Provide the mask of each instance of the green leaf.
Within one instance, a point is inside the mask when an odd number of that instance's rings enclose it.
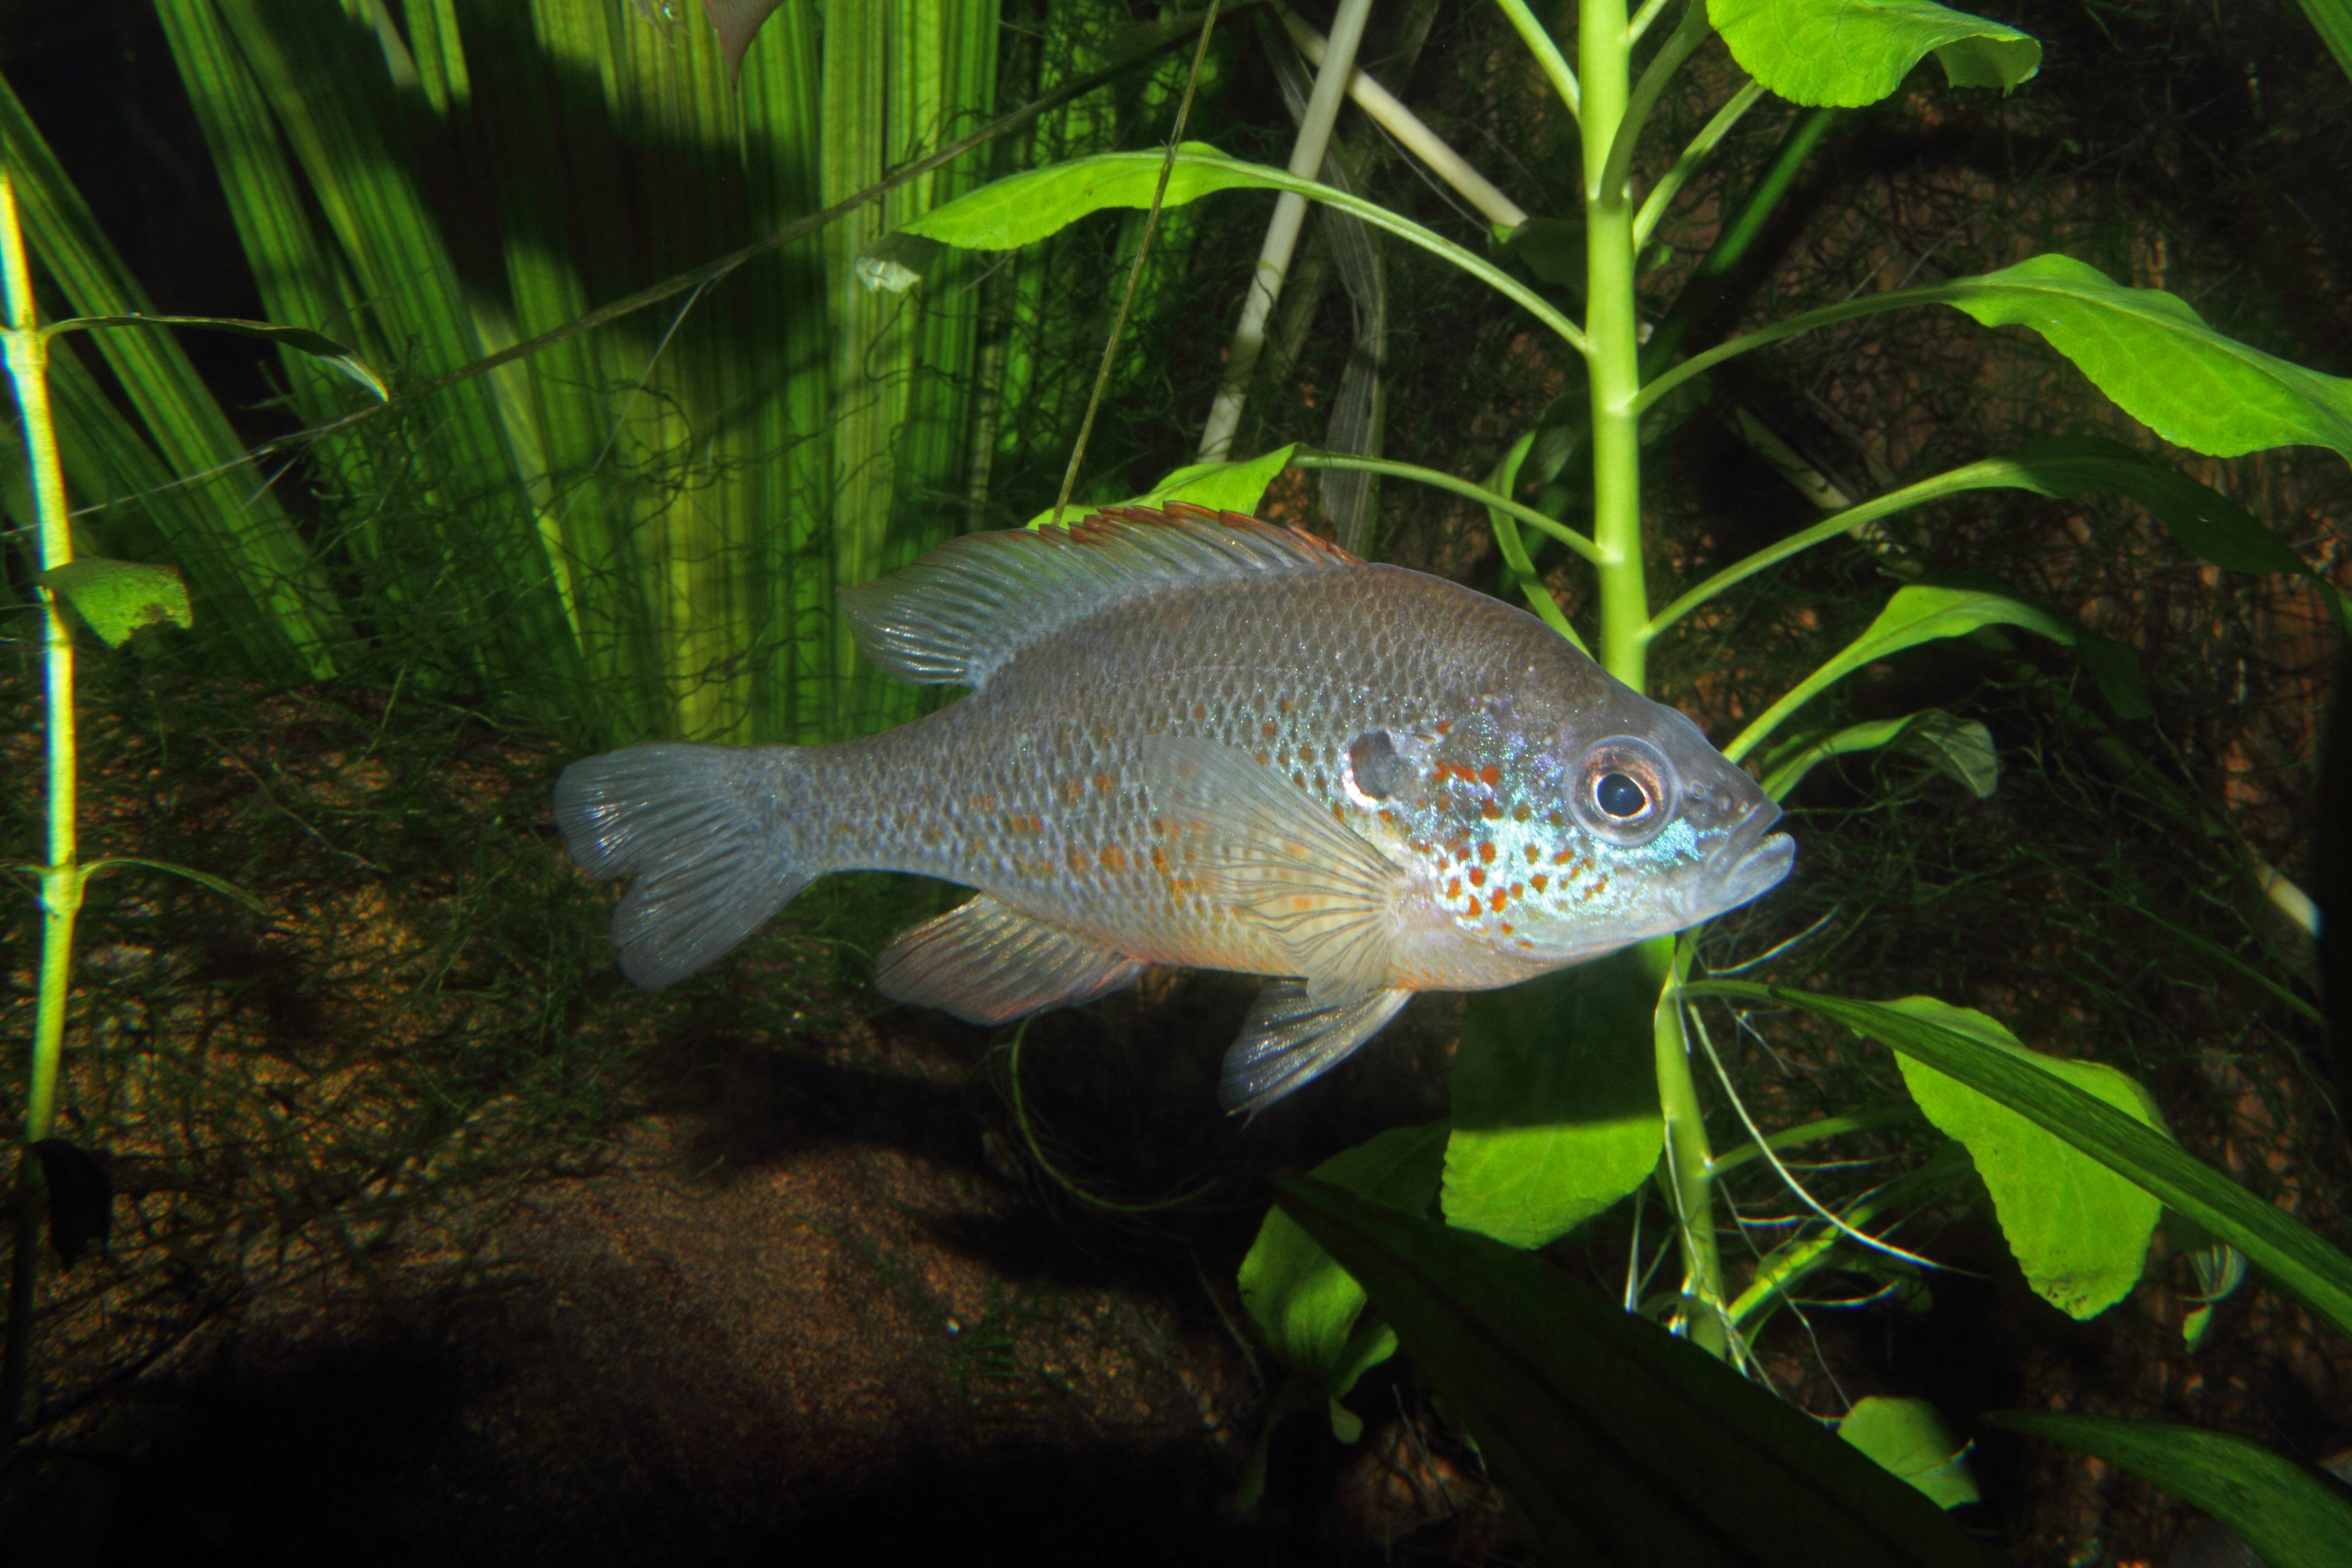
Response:
[[[1998,754],[1988,729],[1980,721],[1960,718],[1940,709],[1929,709],[1899,718],[1857,724],[1821,737],[1792,742],[1775,749],[1763,768],[1762,788],[1775,800],[1784,799],[1816,765],[1834,756],[1882,748],[1898,749],[1918,756],[1980,799],[1990,798],[1997,788],[2000,771]]]
[[[2154,709],[2142,677],[2137,653],[2129,646],[2098,633],[2084,631],[2078,634],[2077,654],[2116,717],[2128,721],[2146,720],[2153,715]]]
[[[1220,510],[1255,514],[1267,488],[1289,466],[1297,443],[1291,443],[1248,461],[1197,463],[1172,470],[1144,494],[1118,502],[1071,504],[1062,510],[1065,525],[1109,506],[1157,507],[1176,500]],[[1049,509],[1034,516],[1025,526],[1034,529],[1051,523],[1054,510]]]
[[[2307,563],[2259,521],[2221,493],[2122,443],[2094,437],[2063,437],[2036,443],[2018,452],[2013,459],[2026,487],[2051,497],[2068,498],[2093,490],[2120,493],[2146,507],[2197,557],[2229,571],[2313,574]]]
[[[1925,1400],[1873,1396],[1862,1398],[1837,1427],[1840,1437],[1923,1493],[1939,1507],[1947,1510],[1980,1500],[1980,1494],[1966,1464],[1966,1446],[1956,1442],[1935,1406]]]
[[[1679,1568],[1862,1568],[1865,1565],[1990,1565],[1991,1558],[1924,1499],[1813,1421],[1697,1348],[1600,1300],[1528,1252],[1365,1202],[1328,1183],[1289,1175],[1276,1184],[1282,1207],[1368,1286],[1375,1305],[1472,1435],[1540,1555],[1553,1563],[1672,1563]]]
[[[2245,1439],[2185,1426],[2104,1416],[2027,1411],[1990,1413],[1985,1419],[2004,1427],[2051,1440],[2105,1460],[2212,1514],[2254,1549],[2271,1568],[2344,1568],[2347,1542],[2352,1542],[2352,1489],[2315,1468]]]
[[[1958,637],[1990,625],[2012,625],[2070,646],[2075,641],[2075,628],[2042,609],[1998,589],[1971,583],[1908,584],[1899,589],[1866,630],[1750,724],[1724,752],[1737,762],[1812,697],[1854,669],[1924,642]]]
[[[1521,984],[1473,995],[1452,1070],[1453,1132],[1446,1144],[1442,1200],[1447,1222],[1522,1248],[1542,1246],[1616,1202],[1641,1183],[1657,1163],[1662,1149],[1662,1121],[1651,1041],[1659,989],[1638,952],[1629,951]]]
[[[1522,262],[1533,275],[1545,283],[1571,289],[1580,298],[1585,279],[1587,253],[1586,225],[1581,215],[1567,218],[1529,217],[1512,228],[1503,248]]]
[[[1046,237],[1085,216],[1105,209],[1150,207],[1166,159],[1163,150],[1084,157],[1008,176],[938,207],[904,226],[904,229],[961,248],[1009,250]],[[1234,189],[1288,190],[1349,214],[1444,259],[1526,308],[1566,340],[1582,348],[1582,331],[1531,289],[1490,261],[1378,204],[1277,169],[1234,160],[1204,143],[1184,143],[1174,160],[1162,206],[1172,209],[1214,193]]]
[[[69,603],[76,612],[110,647],[121,647],[136,631],[150,625],[173,624],[186,629],[194,624],[186,589],[177,567],[85,557],[38,574],[36,582]]]
[[[1709,15],[1737,62],[1772,92],[1801,105],[1855,107],[1890,97],[1918,60],[1933,50],[1954,87],[1995,87],[2006,93],[2038,73],[2042,51],[2038,41],[2015,29],[1922,0],[1707,0]]]
[[[2239,1249],[2280,1289],[2346,1334],[2352,1337],[2352,1259],[2299,1221],[2198,1161],[2168,1137],[2119,1109],[1975,1036],[1890,1005],[1731,980],[1692,981],[1683,988],[1686,996],[1715,995],[1773,1006],[1793,1006],[1842,1023],[1969,1086],[2144,1187],[2170,1209]]]
[[[2025,325],[2041,334],[2120,406],[2166,439],[2210,455],[2231,456],[2294,443],[2326,447],[2352,459],[2352,381],[2314,371],[2247,346],[2211,330],[2188,304],[2162,289],[2125,288],[2082,261],[2045,254],[1993,273],[1934,286],[1937,295],[1986,326]]]
[[[1343,1395],[1364,1371],[1393,1352],[1393,1335],[1381,1342],[1380,1328],[1360,1337],[1354,1328],[1367,1299],[1361,1287],[1280,1209],[1270,1210],[1238,1273],[1242,1301],[1270,1348],[1288,1365],[1315,1381],[1332,1400]],[[1391,1129],[1333,1157],[1316,1169],[1316,1175],[1375,1203],[1412,1209],[1425,1209],[1437,1192],[1447,1124],[1443,1121],[1423,1126]]]
[[[2302,8],[2347,76],[2352,78],[2352,0],[2301,0]]]
[[[329,336],[310,329],[241,319],[139,314],[71,318],[55,322],[44,329],[45,335],[96,328],[152,327],[191,327],[207,329],[258,339],[318,358],[372,393],[380,401],[390,401],[389,389],[382,377],[352,351]]]
[[[1930,1121],[1967,1148],[1991,1196],[2002,1232],[2035,1292],[2079,1321],[2094,1317],[2126,1296],[2141,1277],[2161,1205],[2142,1187],[2040,1129],[2029,1120],[1919,1061],[1902,1056],[1897,1062],[1907,1087]],[[1981,1013],[1927,997],[1907,997],[1886,1005],[1968,1036],[2082,1089],[2161,1132],[2165,1128],[2152,1095],[2128,1075],[2105,1064],[2052,1058],[2028,1050],[1999,1022]]]
[[[191,881],[232,900],[257,915],[268,917],[271,912],[268,905],[252,893],[224,879],[175,862],[132,857],[110,857],[84,863],[80,870],[85,880],[94,878],[101,872],[120,867],[133,867],[158,871]]]

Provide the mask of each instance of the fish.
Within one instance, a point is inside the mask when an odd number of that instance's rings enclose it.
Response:
[[[570,763],[555,785],[553,813],[571,857],[592,879],[631,879],[610,930],[623,973],[641,987],[677,982],[730,950],[822,874],[852,868],[911,873],[974,888],[977,897],[896,937],[876,961],[881,994],[987,1026],[1101,998],[1158,964],[1267,976],[1223,1067],[1218,1097],[1230,1110],[1255,1113],[1328,1070],[1375,1035],[1415,993],[1502,987],[1703,921],[1763,894],[1789,874],[1795,852],[1776,805],[1681,711],[1642,696],[1527,612],[1444,578],[1359,558],[1307,532],[1226,510],[1113,507],[1066,526],[977,532],[950,539],[896,573],[839,595],[857,645],[878,668],[910,682],[962,686],[968,693],[914,721],[869,737],[810,746],[646,742]]]

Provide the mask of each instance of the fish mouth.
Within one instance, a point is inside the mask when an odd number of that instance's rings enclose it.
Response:
[[[1783,816],[1779,805],[1768,801],[1754,808],[1731,837],[1707,858],[1702,868],[1710,893],[1716,913],[1753,900],[1781,881],[1792,868],[1796,846],[1790,835],[1771,831]]]

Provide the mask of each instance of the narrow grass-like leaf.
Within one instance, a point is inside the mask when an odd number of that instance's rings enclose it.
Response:
[[[1706,0],[1708,13],[1738,63],[1772,92],[1799,104],[1840,107],[1867,106],[1891,95],[1919,59],[1933,51],[1954,87],[1993,87],[2006,92],[2037,74],[2042,52],[2040,43],[2013,28],[1923,0]]]
[[[2300,0],[2304,11],[2347,76],[2352,78],[2352,0]]]
[[[390,394],[382,377],[352,351],[323,333],[306,328],[232,318],[133,314],[130,315],[72,318],[52,323],[44,329],[45,335],[102,328],[182,327],[214,330],[270,342],[285,348],[320,359],[373,395],[380,401],[388,401]]]
[[[1688,1568],[1988,1568],[1991,1559],[1924,1498],[1816,1423],[1706,1352],[1641,1318],[1610,1308],[1528,1252],[1367,1203],[1329,1184],[1294,1175],[1276,1182],[1283,1208],[1361,1281],[1406,1348],[1474,1436],[1538,1551],[1556,1563],[1656,1563]]]
[[[1947,1075],[2013,1110],[2136,1183],[2217,1237],[2235,1246],[2280,1289],[2348,1336],[2352,1336],[2352,1258],[2292,1216],[2200,1163],[2169,1139],[2114,1107],[1964,1033],[1881,1004],[1732,980],[1690,982],[1685,994],[1717,996],[1769,1006],[1792,1006],[1837,1021]]]
[[[2055,1412],[2006,1411],[1985,1417],[1995,1425],[2053,1441],[2104,1459],[2210,1513],[2252,1547],[2271,1568],[2342,1568],[2352,1547],[2352,1488],[2313,1468],[2243,1438],[2176,1425]]]

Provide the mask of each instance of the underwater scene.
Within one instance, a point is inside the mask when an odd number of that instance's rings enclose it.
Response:
[[[0,13],[0,1565],[1037,1563],[2348,1568],[2352,1549],[2352,0],[11,0]]]

